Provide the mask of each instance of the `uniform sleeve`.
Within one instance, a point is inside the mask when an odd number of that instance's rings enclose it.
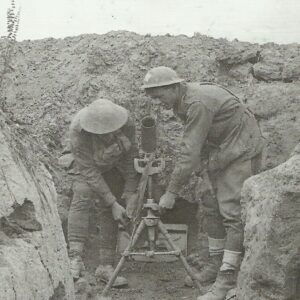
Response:
[[[102,198],[107,206],[111,206],[116,200],[110,189],[106,183],[102,175],[100,170],[96,166],[93,160],[91,140],[85,133],[81,134],[77,132],[70,132],[71,146],[71,150],[74,156],[75,161],[79,172],[85,179],[88,184],[95,193],[99,195],[100,198]]]
[[[178,194],[181,189],[183,185],[187,183],[193,171],[194,171],[200,166],[201,160],[201,151],[204,145],[207,138],[208,133],[212,123],[213,117],[213,112],[208,109],[205,105],[200,102],[196,102],[191,104],[187,112],[187,116],[184,128],[183,139],[182,137],[181,148],[179,158],[171,177],[171,179],[167,190],[173,193]]]
[[[138,176],[136,171],[134,167],[134,158],[138,157],[138,152],[136,140],[136,131],[134,122],[131,118],[129,120],[123,131],[126,136],[127,136],[131,143],[131,147],[129,151],[125,154],[124,164],[124,168],[126,173],[126,177],[124,189],[124,192],[132,192],[136,191],[138,183]]]

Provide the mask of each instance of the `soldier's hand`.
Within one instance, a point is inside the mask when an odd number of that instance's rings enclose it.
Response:
[[[134,192],[124,192],[121,198],[121,199],[125,201],[126,205],[126,213],[128,218],[131,220],[137,207],[138,195],[138,193]]]
[[[161,196],[159,203],[159,210],[162,215],[164,213],[166,209],[172,209],[175,203],[175,199],[177,195],[171,192],[167,191],[164,195]]]
[[[126,212],[124,208],[116,201],[115,201],[112,206],[111,208],[112,210],[112,215],[115,221],[120,223],[125,226],[126,226]]]

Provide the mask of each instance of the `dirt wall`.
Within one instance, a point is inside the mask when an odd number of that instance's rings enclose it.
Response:
[[[294,300],[298,299],[300,290],[300,258],[299,254],[300,244],[300,154],[295,153],[289,160],[275,168],[264,172],[247,180],[245,183],[242,195],[243,219],[245,223],[245,256],[241,268],[238,284],[238,299],[245,300],[255,299],[266,300]]]
[[[14,128],[7,125],[5,119],[1,113],[0,118],[0,151],[1,155],[0,170],[0,189],[1,193],[0,210],[0,298],[8,300],[55,299],[74,299],[74,286],[70,271],[66,245],[56,205],[57,201],[55,188],[50,174],[44,166],[38,163],[38,160],[30,160],[30,144]]]

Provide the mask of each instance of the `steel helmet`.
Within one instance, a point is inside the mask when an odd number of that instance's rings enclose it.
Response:
[[[124,108],[106,99],[100,99],[96,100],[90,104],[80,112],[80,124],[83,129],[88,132],[96,134],[104,134],[116,131],[120,128],[127,122],[128,118],[128,111]]]
[[[153,68],[152,69],[148,71],[144,79],[144,84],[142,87],[142,89],[165,86],[177,83],[184,81],[184,79],[179,78],[176,72],[170,68],[164,66],[161,66]]]

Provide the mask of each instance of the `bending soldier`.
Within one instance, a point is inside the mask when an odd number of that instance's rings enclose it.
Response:
[[[71,150],[74,157],[77,170],[79,174],[73,185],[73,197],[68,220],[68,231],[69,251],[72,272],[75,279],[79,277],[84,268],[82,257],[85,239],[88,235],[89,219],[89,210],[93,199],[97,203],[100,213],[99,227],[100,231],[100,251],[99,255],[100,265],[96,271],[96,275],[103,281],[108,281],[113,271],[113,264],[116,246],[117,222],[125,223],[129,214],[130,218],[130,206],[137,196],[136,192],[138,181],[137,175],[134,169],[133,159],[136,154],[135,135],[135,127],[133,122],[129,117],[129,112],[124,108],[108,100],[102,99],[93,102],[75,115],[70,127],[70,134]],[[127,284],[126,278],[118,277],[113,286],[121,286]],[[117,198],[124,200],[127,205],[127,216],[124,208],[118,203]],[[115,180],[122,175],[124,186],[119,185]]]
[[[198,300],[223,300],[230,289],[235,287],[243,245],[243,227],[241,219],[241,207],[240,203],[241,189],[245,180],[252,175],[258,172],[261,162],[261,155],[263,147],[263,141],[259,127],[253,115],[239,100],[235,95],[228,90],[220,86],[208,83],[187,83],[180,79],[174,70],[163,66],[152,69],[146,74],[143,87],[147,95],[153,98],[158,98],[164,106],[173,109],[174,114],[184,122],[184,131],[181,146],[180,156],[177,162],[165,194],[160,198],[159,206],[161,210],[170,209],[174,206],[176,196],[179,192],[182,185],[186,184],[193,171],[199,170],[204,147],[209,149],[208,162],[208,173],[216,196],[204,202],[206,230],[208,234],[210,255],[207,265],[196,276],[201,283],[212,281],[216,281],[207,294],[198,297]]]

